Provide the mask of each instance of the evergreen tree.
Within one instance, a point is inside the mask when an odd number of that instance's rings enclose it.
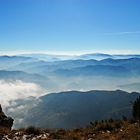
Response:
[[[139,120],[140,120],[140,95],[133,104],[133,113],[132,111],[134,119]]]

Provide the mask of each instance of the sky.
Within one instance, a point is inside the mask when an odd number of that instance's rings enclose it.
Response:
[[[65,54],[88,53],[96,52],[111,53],[140,53],[140,0],[0,0],[0,53],[34,53],[32,52],[41,53],[61,53]]]

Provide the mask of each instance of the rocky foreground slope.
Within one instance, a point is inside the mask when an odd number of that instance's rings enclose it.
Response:
[[[7,117],[2,110],[1,105],[0,107],[0,140],[140,140],[140,122],[133,120],[127,120],[127,118],[123,116],[123,120],[114,120],[112,119],[99,121],[91,122],[90,123],[87,127],[83,128],[67,129],[50,129],[36,128],[31,126],[27,128],[23,128],[15,130],[15,129],[10,130],[13,124],[13,120],[11,117]]]
[[[14,121],[11,117],[7,117],[3,111],[1,105],[0,106],[0,128],[5,128],[10,130],[12,128],[13,122]]]
[[[70,130],[62,129],[55,129],[51,130],[32,127],[29,127],[25,129],[24,128],[16,130],[6,131],[7,130],[4,131],[0,134],[1,138],[1,140],[139,140],[140,138],[140,123],[128,120],[108,120],[104,121],[91,123],[88,127],[84,128],[68,129]]]

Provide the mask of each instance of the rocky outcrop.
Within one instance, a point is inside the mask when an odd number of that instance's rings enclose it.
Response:
[[[0,106],[0,128],[4,127],[7,128],[11,129],[13,125],[13,121],[14,121],[11,117],[7,117],[3,111],[1,105]]]

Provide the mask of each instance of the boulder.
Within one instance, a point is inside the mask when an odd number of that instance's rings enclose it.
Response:
[[[1,104],[0,106],[0,125],[1,129],[3,127],[10,129],[11,129],[13,125],[13,120],[14,122],[13,118],[9,117],[6,116],[2,109]]]

